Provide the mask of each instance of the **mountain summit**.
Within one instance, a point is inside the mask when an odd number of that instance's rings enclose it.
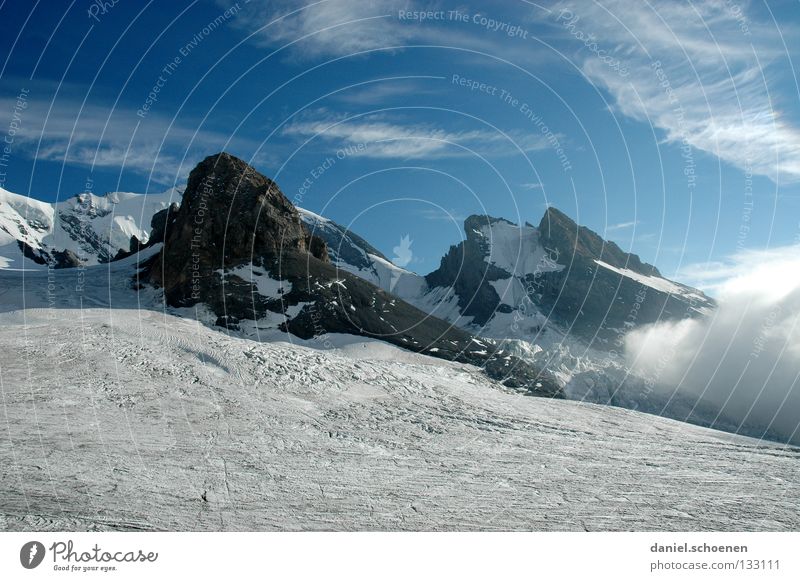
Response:
[[[223,286],[221,269],[233,270],[243,265],[269,268],[285,254],[307,254],[321,261],[327,261],[327,251],[323,240],[311,236],[301,222],[297,211],[274,182],[260,174],[245,162],[227,153],[221,153],[204,159],[190,174],[180,207],[165,235],[164,248],[149,270],[149,280],[163,289],[168,302],[177,305],[190,305],[221,294]]]

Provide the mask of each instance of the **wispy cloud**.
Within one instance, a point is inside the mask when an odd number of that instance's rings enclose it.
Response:
[[[293,53],[302,58],[315,58],[323,56],[337,56],[384,47],[402,45],[410,40],[417,31],[415,27],[398,26],[394,18],[398,9],[406,6],[391,0],[371,0],[364,2],[355,2],[351,0],[324,0],[316,2],[300,2],[296,0],[254,0],[244,7],[245,15],[234,23],[256,33],[256,41],[269,46],[292,46]]]
[[[607,226],[605,229],[606,232],[614,232],[627,229],[636,226],[641,222],[638,220],[633,221],[623,222]]]
[[[639,3],[622,0],[605,0],[601,2],[562,2],[555,7],[554,16],[565,37],[578,46],[577,57],[585,75],[613,95],[616,110],[635,119],[649,122],[664,131],[667,141],[710,153],[735,166],[773,179],[800,180],[800,130],[781,112],[781,103],[769,86],[773,79],[771,64],[779,55],[774,27],[770,29],[749,15],[746,2],[735,5],[717,0],[703,0],[687,3],[659,0]],[[577,29],[582,39],[591,34],[595,43],[621,61],[630,73],[623,76],[573,38]]]
[[[443,10],[461,8],[467,14],[481,14],[485,7],[471,9],[457,5],[444,7],[442,2],[419,0],[319,0],[315,1],[295,0],[250,0],[242,9],[243,15],[231,23],[251,33],[254,42],[272,49],[285,49],[284,53],[302,61],[306,60],[339,57],[365,51],[400,52],[413,45],[431,45],[452,48],[463,48],[519,63],[541,63],[554,58],[551,50],[533,43],[508,42],[508,36],[471,23],[448,21],[419,21],[398,18],[400,12]],[[514,10],[509,20],[522,28],[529,24],[528,10]],[[466,53],[460,55],[465,62],[479,58],[476,65],[487,66],[493,60]],[[217,0],[221,6],[227,6],[228,0]],[[458,52],[450,51],[451,58],[458,58]]]
[[[308,140],[319,139],[334,149],[347,148],[356,155],[374,158],[426,159],[469,156],[474,152],[491,157],[515,155],[543,150],[548,147],[546,139],[539,135],[516,131],[505,135],[493,130],[476,130],[454,131],[426,124],[391,121],[379,116],[351,118],[323,113],[321,118],[299,121],[286,126],[283,131],[284,135]]]
[[[421,209],[419,213],[422,218],[429,221],[441,221],[454,223],[460,226],[466,220],[467,216],[460,212],[453,210],[448,210],[431,208]]]
[[[392,79],[377,83],[372,83],[368,85],[355,87],[336,95],[334,100],[353,105],[376,105],[407,98],[412,95],[416,96],[437,94],[439,92],[431,87],[410,79]]]
[[[20,155],[39,160],[93,168],[110,168],[122,172],[129,171],[148,176],[156,183],[171,185],[176,181],[183,181],[191,167],[204,156],[225,148],[243,153],[256,150],[257,145],[239,136],[229,140],[229,136],[204,127],[197,127],[185,121],[172,123],[172,119],[162,118],[155,113],[143,119],[136,115],[136,109],[121,107],[113,109],[96,103],[83,105],[80,99],[65,97],[57,101],[51,109],[47,101],[31,99],[23,115],[14,140],[14,147]],[[13,100],[0,99],[0,111],[13,111]]]
[[[543,184],[538,182],[529,182],[520,184],[520,188],[527,190],[532,190],[543,189]]]

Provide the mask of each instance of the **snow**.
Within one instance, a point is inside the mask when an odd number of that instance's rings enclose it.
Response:
[[[695,293],[687,293],[686,288],[681,286],[666,279],[654,276],[649,276],[638,273],[629,269],[618,268],[599,260],[594,260],[594,262],[603,267],[640,283],[653,289],[667,293],[685,296],[685,297],[706,300]]]
[[[518,278],[513,276],[508,278],[490,282],[489,284],[494,288],[500,298],[501,304],[505,304],[514,307],[518,306],[528,296],[524,285]]]
[[[377,255],[371,254],[366,254],[372,262],[375,276],[375,280],[371,282],[380,288],[404,300],[416,299],[427,291],[427,284],[424,277],[420,275],[399,267]]]
[[[292,288],[292,284],[288,281],[274,279],[261,269],[247,265],[243,265],[232,269],[228,269],[223,272],[221,269],[216,272],[227,276],[234,275],[256,286],[256,290],[260,295],[270,298],[275,298],[291,292]]]
[[[302,219],[308,223],[321,225],[331,223],[331,220],[304,208],[297,207],[297,209],[300,214]]]
[[[145,195],[126,192],[111,192],[104,196],[84,193],[53,204],[40,201],[0,189],[0,268],[15,268],[38,269],[43,267],[23,257],[17,244],[18,239],[35,249],[56,250],[70,250],[83,259],[89,265],[98,263],[98,257],[103,252],[109,257],[115,256],[120,249],[128,252],[132,235],[142,242],[148,241],[152,216],[172,203],[180,203],[180,189],[174,188],[163,193]],[[74,232],[73,226],[65,225],[64,219],[77,222],[79,232]]]
[[[502,220],[498,220],[489,225],[481,226],[482,235],[490,241],[490,254],[486,261],[513,276],[523,276],[529,274],[561,270],[564,266],[552,264],[547,260],[547,252],[539,242],[539,234],[536,228],[529,226],[518,226]]]
[[[0,361],[4,434],[0,441],[0,530],[796,530],[800,528],[798,450],[627,410],[583,403],[524,397],[491,382],[477,368],[433,359],[362,338],[328,334],[305,342],[271,329],[257,340],[212,327],[204,308],[164,309],[159,291],[131,289],[137,257],[105,265],[25,275],[25,295],[20,272],[0,270]]]

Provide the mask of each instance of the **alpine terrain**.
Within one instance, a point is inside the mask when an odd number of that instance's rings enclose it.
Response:
[[[662,277],[658,270],[550,207],[536,226],[476,215],[466,219],[463,238],[451,247],[436,270],[423,276],[397,266],[361,237],[330,220],[292,205],[277,184],[238,158],[222,153],[204,159],[190,174],[186,187],[154,195],[85,193],[52,205],[0,190],[0,361],[6,436],[0,446],[4,503],[0,510],[0,528],[8,530],[510,530],[642,530],[796,530],[800,518],[792,506],[800,488],[797,448],[769,442],[758,426],[735,426],[702,398],[652,393],[647,378],[631,375],[618,351],[627,331],[652,322],[710,316],[716,303],[699,291]]]

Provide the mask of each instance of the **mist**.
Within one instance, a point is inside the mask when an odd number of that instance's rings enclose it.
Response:
[[[715,422],[719,426],[732,423],[739,433],[800,444],[800,328],[797,323],[800,312],[800,245],[765,251],[740,253],[727,262],[693,269],[687,273],[718,298],[718,309],[707,318],[659,323],[631,331],[626,337],[625,355],[632,372],[645,378],[649,389],[662,391],[668,395],[698,396],[720,411]]]

